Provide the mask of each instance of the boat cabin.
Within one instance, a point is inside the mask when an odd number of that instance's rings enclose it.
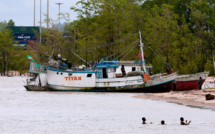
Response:
[[[116,78],[116,68],[120,66],[119,65],[117,62],[115,62],[102,61],[97,64],[93,66],[93,69],[97,72],[96,74],[96,78],[100,79],[105,78],[103,79],[108,78]]]

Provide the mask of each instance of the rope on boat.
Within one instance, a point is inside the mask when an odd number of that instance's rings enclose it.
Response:
[[[102,45],[97,45],[96,47],[94,46],[95,47],[90,47],[82,49],[77,49],[72,51],[82,51],[91,50],[99,48],[106,47],[110,45],[116,44],[128,39],[128,38],[132,37],[137,34],[139,34],[137,33],[139,32],[135,33],[126,37],[121,39],[114,42],[109,43]],[[70,51],[72,50],[66,50],[66,52]]]
[[[137,46],[133,46],[132,49],[127,49],[130,50],[126,55],[121,58],[122,59],[124,59],[133,49]]]
[[[160,53],[157,54],[154,50],[152,50],[152,48],[148,45],[144,45],[147,46],[153,53],[154,55],[159,56],[159,54],[161,55],[161,53]],[[171,66],[169,67],[172,68],[171,65],[166,62],[162,60],[163,64]]]
[[[127,47],[124,48],[120,50],[109,56],[106,57],[109,58],[117,54],[117,53],[121,53],[120,52],[125,50],[128,51],[125,49],[131,50],[128,48],[131,48],[134,44],[138,42],[138,40],[135,41]],[[123,53],[116,58],[118,58],[123,54],[126,52]],[[135,46],[136,46],[136,45],[135,44]]]

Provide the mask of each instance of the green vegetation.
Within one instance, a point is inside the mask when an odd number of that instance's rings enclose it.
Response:
[[[137,60],[138,51],[138,46],[131,48],[131,44],[138,39],[137,31],[141,31],[144,44],[144,50],[146,62],[153,65],[153,73],[166,72],[165,65],[169,64],[172,68],[180,74],[194,73],[204,71],[210,71],[210,75],[214,75],[213,60],[215,40],[215,1],[209,0],[141,0],[80,0],[75,7],[71,7],[71,9],[78,13],[78,20],[67,23],[62,31],[58,31],[57,28],[43,29],[42,36],[42,44],[38,43],[36,48],[29,48],[29,50],[38,50],[34,58],[39,62],[47,62],[47,58],[44,55],[49,56],[54,48],[56,54],[61,53],[63,57],[68,58],[68,60],[76,65],[85,64],[74,55],[75,52],[77,54],[88,62],[94,61],[98,61],[105,58],[123,60]],[[0,69],[2,70],[4,62],[2,48],[0,53],[2,58],[0,59],[1,65]],[[4,22],[0,22],[0,27],[6,27]],[[125,49],[126,52],[119,51]],[[16,65],[15,61],[12,65]],[[130,48],[127,50],[124,48]],[[27,53],[31,51],[26,51]]]

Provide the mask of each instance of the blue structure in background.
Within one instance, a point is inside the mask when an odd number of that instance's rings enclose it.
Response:
[[[39,27],[22,26],[12,26],[8,28],[11,30],[14,37],[13,45],[14,44],[16,46],[20,46],[25,48],[26,50],[29,44],[31,44],[35,43],[38,40],[36,34],[39,34]]]

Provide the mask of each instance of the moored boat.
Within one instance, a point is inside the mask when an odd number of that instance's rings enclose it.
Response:
[[[66,69],[61,69],[57,67],[51,66],[48,67],[47,70],[48,85],[49,85],[51,90],[60,91],[97,91],[101,92],[103,91],[108,92],[106,91],[115,92],[133,92],[140,91],[141,89],[144,85],[143,76],[133,76],[129,77],[117,78],[115,73],[118,66],[117,62],[104,61],[100,61],[96,66],[95,64],[93,68],[84,68],[82,69],[78,68]]]
[[[144,87],[144,80],[143,75],[129,76],[120,77],[116,77],[116,68],[120,66],[119,65],[117,61],[106,61],[102,60],[97,64],[90,68],[85,67],[83,68],[66,68],[60,56],[57,61],[53,60],[49,60],[49,65],[47,68],[47,74],[48,86],[49,84],[51,90],[64,91],[96,91],[103,92],[101,91],[120,92],[136,92],[141,91],[142,87]],[[143,44],[141,38],[141,34],[139,31],[140,39],[140,54],[143,55]],[[145,72],[146,72],[144,60],[142,56],[139,62],[144,71]]]
[[[173,90],[176,91],[190,90],[197,89],[201,89],[201,87],[204,82],[208,76],[209,73],[207,72],[199,72],[201,73],[192,74],[182,75],[178,75],[175,80],[175,82],[173,86]],[[174,86],[175,84],[175,88]]]
[[[44,91],[49,90],[49,86],[47,84],[47,74],[46,70],[47,64],[39,64],[35,62],[32,62],[31,61],[29,70],[30,76],[29,75],[26,80],[27,84],[23,86],[25,87],[27,91]]]

